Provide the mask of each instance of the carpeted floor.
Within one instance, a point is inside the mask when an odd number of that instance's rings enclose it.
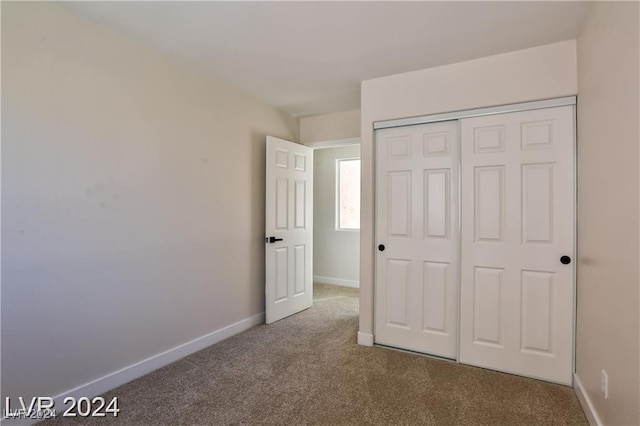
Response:
[[[378,347],[364,347],[356,344],[358,320],[358,290],[316,284],[313,308],[270,325],[261,325],[120,387],[103,396],[108,400],[117,395],[121,410],[117,418],[57,419],[51,422],[75,424],[179,425],[276,424],[298,425],[309,424],[421,424],[444,425],[486,424],[515,425],[588,424],[571,388]]]

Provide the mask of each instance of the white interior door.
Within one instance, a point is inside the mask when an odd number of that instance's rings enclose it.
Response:
[[[566,384],[572,384],[574,263],[562,264],[561,256],[574,257],[574,158],[573,107],[569,106],[465,119],[461,120],[462,167],[462,216],[460,362]]]
[[[457,299],[459,266],[458,183],[458,121],[451,121],[378,130],[376,134],[376,186],[376,245],[375,322],[375,343],[452,358],[456,358],[457,340]]]
[[[266,144],[266,195],[265,206],[266,228],[265,270],[266,276],[265,290],[266,300],[266,322],[271,323],[310,307],[313,299],[312,271],[313,203],[313,161],[312,150],[305,146],[273,137],[267,135]]]

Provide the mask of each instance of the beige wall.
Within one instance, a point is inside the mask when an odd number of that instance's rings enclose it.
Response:
[[[577,374],[600,420],[607,425],[640,424],[639,402],[640,398],[640,363],[639,246],[639,113],[639,12],[638,3],[595,2],[591,4],[585,23],[578,39],[578,231],[577,346]],[[604,368],[609,375],[609,397],[605,400],[600,390],[601,372]]]
[[[356,230],[336,230],[336,160],[340,158],[360,158],[360,145],[345,146],[347,147],[320,149],[314,150],[314,240],[313,251],[314,259],[313,270],[314,281],[353,286],[358,286],[359,276],[359,265],[360,233]]]
[[[49,3],[2,3],[2,364],[2,396],[53,396],[226,326],[264,312],[264,137],[268,134],[294,141],[298,136],[297,120],[251,98],[217,83],[159,53]]]
[[[327,141],[356,138],[360,137],[360,110],[354,110],[342,112],[300,118],[300,140],[302,144]]]
[[[364,343],[371,342],[373,327],[374,205],[373,200],[373,121],[415,116],[573,95],[577,94],[576,65],[576,46],[574,40],[419,71],[362,82],[362,125],[362,189],[360,296],[360,329],[359,340]]]

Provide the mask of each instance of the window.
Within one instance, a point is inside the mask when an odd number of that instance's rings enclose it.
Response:
[[[360,159],[352,159],[336,159],[336,229],[341,230],[360,230]]]

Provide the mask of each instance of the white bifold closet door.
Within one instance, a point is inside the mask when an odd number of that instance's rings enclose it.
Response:
[[[574,142],[573,107],[567,106],[471,118],[461,120],[462,182],[460,362],[566,384],[572,384],[574,263],[565,263],[574,258]]]
[[[458,336],[457,311],[459,262],[458,183],[459,142],[457,121],[435,123],[377,130],[376,141],[377,170],[376,230],[375,343],[452,358],[456,357]]]

